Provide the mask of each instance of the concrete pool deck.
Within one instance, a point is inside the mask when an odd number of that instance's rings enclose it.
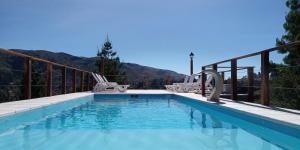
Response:
[[[300,111],[296,110],[287,109],[283,108],[269,107],[258,104],[239,101],[234,101],[227,99],[221,99],[221,103],[215,105],[220,105],[224,107],[229,108],[256,115],[263,117],[267,119],[271,119],[281,121],[290,124],[294,125],[300,128]],[[79,93],[74,93],[62,95],[59,95],[48,97],[39,98],[26,100],[16,101],[12,102],[0,103],[0,117],[22,112],[33,109],[43,107],[54,104],[70,100],[76,98],[92,95],[94,94],[90,92],[83,92]],[[164,90],[127,90],[126,94],[173,94],[190,98],[209,103],[213,103],[215,102],[210,102],[206,100],[206,98],[198,94],[190,93],[174,93]]]
[[[10,102],[0,103],[0,117],[22,112],[38,108],[43,107],[54,104],[82,97],[92,95],[94,94],[90,92],[81,92],[79,93],[73,93],[61,95],[57,95],[55,96],[38,98],[25,100],[16,101]]]
[[[209,100],[208,102],[206,98],[199,94],[189,93],[173,93],[173,94],[182,96],[195,99],[200,101],[214,104],[222,106],[228,108],[240,111],[241,112],[249,113],[255,115],[268,119],[276,121],[276,120],[291,125],[300,129],[300,111],[296,110],[289,109],[276,107],[272,107],[266,106],[259,104],[241,101],[235,101],[228,99],[221,98],[219,103],[211,102]]]

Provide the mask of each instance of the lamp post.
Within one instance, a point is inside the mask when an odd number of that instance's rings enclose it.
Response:
[[[190,75],[194,74],[193,73],[193,60],[194,54],[191,52],[189,56],[190,56]]]

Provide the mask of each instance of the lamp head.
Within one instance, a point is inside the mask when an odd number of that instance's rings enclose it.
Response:
[[[193,52],[191,52],[189,56],[191,57],[189,58],[193,58],[194,56]]]

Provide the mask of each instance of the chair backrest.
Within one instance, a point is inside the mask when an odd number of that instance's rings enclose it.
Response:
[[[97,82],[97,83],[101,83],[100,79],[98,78],[97,74],[93,73],[92,74],[92,75]]]
[[[192,74],[189,79],[189,83],[193,83],[195,78],[196,74]]]
[[[105,76],[102,76],[105,82],[109,82]]]
[[[202,82],[202,78],[199,76],[198,80],[196,82],[197,84],[201,84]]]
[[[182,83],[187,83],[187,82],[189,78],[189,76],[185,76],[184,82]]]
[[[105,82],[101,76],[102,75],[96,74],[98,78],[101,82]]]

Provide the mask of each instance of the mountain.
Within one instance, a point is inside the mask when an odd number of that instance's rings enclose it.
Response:
[[[61,52],[52,52],[44,50],[28,50],[14,49],[10,49],[13,51],[21,53],[40,58],[55,62],[57,63],[64,64],[78,68],[84,70],[90,71],[94,71],[97,69],[95,65],[96,59],[96,57],[80,57]],[[134,82],[141,81],[146,79],[147,81],[158,80],[166,80],[166,79],[174,81],[178,81],[183,79],[185,75],[174,72],[174,71],[155,68],[132,63],[122,63],[122,67],[121,70],[126,72],[128,79],[129,82]]]

